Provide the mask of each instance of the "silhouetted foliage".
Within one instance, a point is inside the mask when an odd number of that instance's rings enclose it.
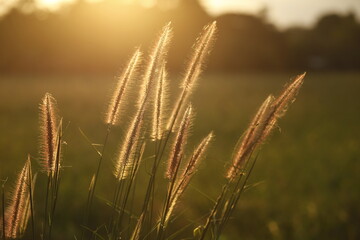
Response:
[[[135,5],[125,5],[118,1],[105,1],[97,3],[88,3],[80,1],[55,13],[33,11],[27,14],[23,13],[25,7],[33,4],[33,0],[22,0],[21,10],[14,9],[0,20],[0,72],[115,72],[137,45],[141,45],[144,49],[150,45],[159,28],[171,20],[174,27],[174,42],[169,54],[169,66],[171,70],[181,70],[184,65],[182,59],[186,58],[194,38],[203,25],[213,20],[204,10],[198,2],[193,0],[181,0],[176,8],[165,9],[157,7],[146,8]],[[262,16],[239,14],[227,14],[217,17],[219,29],[218,39],[209,63],[213,71],[275,70],[309,70],[313,69],[322,70],[349,70],[360,69],[360,25],[353,14],[341,16],[334,14],[321,17],[312,29],[300,28],[291,28],[284,31],[279,30]]]
[[[286,40],[288,48],[290,67],[299,67],[317,69],[336,69],[340,70],[353,69],[360,69],[360,25],[353,14],[342,16],[334,14],[328,14],[319,19],[315,26],[311,29],[292,28],[285,32]]]

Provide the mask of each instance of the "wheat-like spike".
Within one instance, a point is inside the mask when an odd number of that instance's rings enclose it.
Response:
[[[277,120],[282,117],[285,113],[289,105],[294,102],[297,95],[304,81],[304,76],[305,78],[306,73],[303,73],[303,74],[296,76],[292,83],[287,86],[280,95],[280,96],[276,98],[273,104],[274,111],[273,113],[269,118],[268,122],[269,122],[261,138],[261,141],[265,141],[265,140],[270,134],[272,130],[276,124]]]
[[[302,86],[305,75],[305,72],[304,74],[297,76],[292,83],[287,86],[279,97],[275,99],[271,96],[268,97],[260,108],[258,112],[246,132],[246,134],[242,141],[238,150],[235,155],[233,160],[233,164],[230,168],[227,173],[227,179],[233,180],[237,175],[241,169],[251,153],[256,147],[263,143],[270,134],[276,123],[279,118],[283,116],[287,109],[289,105],[294,101],[297,94],[301,86]]]
[[[165,223],[167,223],[171,216],[173,211],[175,208],[179,199],[185,190],[189,183],[196,170],[200,160],[202,159],[205,153],[207,148],[213,137],[214,136],[212,132],[206,136],[196,148],[187,164],[186,168],[185,168],[180,177],[178,183],[174,184],[176,185],[173,197],[171,199],[169,209],[166,216],[165,221]]]
[[[10,202],[5,214],[5,221],[6,225],[5,234],[7,238],[15,239],[19,237],[22,219],[24,216],[26,208],[26,201],[28,197],[29,193],[29,189],[28,187],[29,181],[30,161],[27,161],[18,177],[13,194],[12,195]]]
[[[206,26],[200,35],[195,44],[193,48],[193,54],[187,66],[184,79],[183,80],[181,86],[183,88],[181,93],[172,112],[167,124],[167,130],[173,130],[176,119],[184,103],[188,97],[191,93],[195,85],[196,81],[201,73],[206,57],[210,53],[211,46],[214,41],[216,33],[216,20],[214,22]]]
[[[210,132],[201,142],[197,147],[193,153],[190,159],[187,164],[187,165],[182,174],[182,176],[180,179],[180,180],[187,177],[192,176],[196,170],[197,165],[198,167],[199,162],[203,157],[209,144],[213,138],[214,136],[213,132]]]
[[[144,114],[146,104],[150,95],[150,90],[154,80],[158,77],[160,72],[161,66],[165,61],[166,56],[170,40],[172,35],[172,31],[169,22],[163,29],[162,33],[157,41],[153,50],[150,55],[150,58],[146,68],[143,82],[142,87],[140,94],[138,103],[139,103],[138,109],[128,130],[124,143],[121,148],[117,159],[115,163],[114,172],[115,177],[119,180],[127,178],[131,172],[134,163],[133,160],[133,154],[137,144],[139,137]]]
[[[170,180],[174,180],[176,170],[178,167],[183,154],[184,148],[186,143],[189,130],[191,126],[192,110],[192,108],[190,104],[189,106],[185,112],[178,131],[175,140],[174,144],[171,151],[167,166],[167,170],[165,174],[165,177]]]
[[[234,179],[244,165],[248,157],[254,149],[260,142],[260,139],[269,121],[268,120],[273,112],[273,104],[274,98],[271,94],[263,103],[259,109],[257,113],[251,122],[239,146],[235,152],[232,165],[229,169],[227,173],[227,179]]]
[[[106,114],[105,123],[111,125],[115,125],[118,121],[119,117],[119,113],[121,109],[122,106],[121,106],[124,101],[124,96],[129,82],[131,81],[135,74],[136,70],[138,66],[141,61],[141,57],[142,53],[141,54],[139,47],[132,56],[128,63],[126,67],[123,71],[120,77],[119,77],[117,85],[110,102],[107,113]]]
[[[45,171],[49,174],[54,171],[55,167],[56,155],[56,143],[57,135],[56,137],[57,129],[58,118],[57,114],[56,101],[50,93],[46,93],[41,102],[40,107],[40,119],[41,145],[40,149],[42,164]]]
[[[192,57],[187,68],[185,76],[182,87],[190,91],[201,73],[202,69],[205,59],[208,54],[215,37],[217,27],[216,26],[216,20],[209,25],[205,26],[202,34],[194,47],[194,52]]]
[[[118,155],[118,157],[115,163],[114,172],[115,177],[119,180],[126,179],[131,173],[133,167],[134,161],[134,154],[137,144],[139,140],[140,132],[143,120],[144,110],[139,109],[137,113],[133,119],[131,124],[128,130],[123,144]]]
[[[24,214],[22,215],[19,227],[19,232],[20,236],[22,236],[24,235],[27,228],[28,222],[31,215],[31,207],[30,194],[28,194],[25,205]],[[32,187],[31,189],[32,193],[32,197],[33,195],[37,178],[37,174],[35,173],[33,178],[32,181]],[[32,175],[32,171],[30,166],[30,168],[29,173],[31,178]],[[29,156],[29,160],[30,162],[30,158]],[[29,179],[29,180],[30,181],[32,179]]]
[[[167,88],[166,75],[165,63],[164,63],[161,69],[156,88],[155,99],[153,114],[152,134],[151,135],[153,140],[157,140],[161,139],[164,129],[163,122],[164,118],[165,96],[166,98]]]
[[[162,65],[165,61],[169,46],[172,35],[171,23],[164,26],[162,32],[151,53],[150,54],[148,63],[146,69],[145,68],[144,80],[140,94],[139,101],[138,101],[140,108],[144,108],[150,94],[151,88],[155,79],[157,79],[160,73]]]

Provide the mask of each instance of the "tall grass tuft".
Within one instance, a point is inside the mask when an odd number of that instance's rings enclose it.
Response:
[[[150,95],[153,93],[152,88],[153,90],[154,81],[160,76],[162,67],[166,58],[172,36],[172,32],[171,23],[169,23],[165,26],[164,26],[160,36],[156,42],[150,54],[145,70],[142,87],[140,91],[140,96],[138,102],[140,108],[145,108],[145,106],[148,102]]]
[[[152,131],[151,135],[154,140],[160,140],[162,137],[165,129],[164,128],[164,122],[166,106],[166,102],[167,90],[168,86],[166,79],[167,75],[165,67],[165,63],[164,63],[161,68],[157,83],[156,84],[155,100],[153,110],[153,118]]]
[[[240,142],[235,148],[235,153],[233,158],[233,162],[228,171],[226,177],[229,181],[223,187],[222,191],[218,197],[214,206],[205,223],[200,239],[204,239],[210,227],[213,234],[211,238],[217,239],[219,238],[224,227],[234,211],[246,185],[250,175],[254,167],[257,157],[250,162],[252,154],[266,139],[271,133],[279,118],[283,116],[289,106],[294,100],[301,86],[302,86],[305,75],[305,73],[295,77],[293,81],[289,84],[277,98],[275,98],[271,95],[264,101],[246,131],[244,136]]]
[[[214,136],[212,132],[210,134],[206,136],[196,148],[187,163],[180,176],[175,183],[175,185],[170,201],[167,214],[166,213],[164,225],[165,223],[165,226],[168,222],[181,196],[184,192],[190,182],[190,181],[192,177],[195,173],[199,164],[200,160],[203,158],[210,143]]]
[[[167,168],[165,177],[171,181],[173,181],[176,177],[177,172],[180,165],[180,162],[183,157],[185,145],[186,145],[187,139],[191,125],[192,115],[192,106],[190,105],[186,110],[183,117],[178,131],[172,148],[170,154],[167,165]]]
[[[204,30],[203,30],[193,48],[193,54],[189,61],[185,72],[185,76],[183,80],[181,86],[182,90],[177,100],[175,105],[172,110],[167,126],[167,130],[173,131],[174,127],[176,128],[176,120],[179,113],[184,105],[186,105],[186,101],[194,89],[196,82],[200,75],[207,56],[210,52],[213,41],[214,43],[217,28],[216,25],[216,21],[215,21],[209,25],[205,26]]]
[[[190,135],[194,117],[194,108],[190,103],[190,97],[203,68],[214,41],[217,29],[215,21],[204,27],[194,45],[176,101],[172,104],[168,104],[168,83],[170,79],[166,71],[166,59],[173,32],[170,22],[164,26],[144,62],[139,47],[132,55],[119,78],[113,93],[105,118],[106,135],[102,145],[92,143],[81,129],[80,132],[95,151],[98,157],[97,167],[92,175],[84,208],[81,230],[81,239],[104,239],[115,240],[119,239],[144,240],[155,239],[159,240],[175,239],[187,229],[193,227],[197,239],[219,239],[228,222],[231,218],[245,189],[258,157],[260,149],[290,105],[295,99],[304,81],[305,73],[294,78],[277,97],[270,95],[263,102],[244,133],[234,148],[232,157],[224,177],[225,183],[209,212],[194,222],[173,231],[172,222],[178,217],[175,213],[201,162],[214,138],[212,131],[199,142],[193,149],[189,149]],[[56,102],[50,93],[46,93],[40,103],[40,122],[41,138],[40,151],[41,167],[47,178],[46,193],[43,204],[34,205],[33,200],[36,172],[33,178],[30,156],[18,177],[9,205],[5,208],[5,200],[4,183],[2,189],[2,204],[1,235],[5,239],[29,238],[28,223],[31,219],[32,239],[50,240],[56,217],[55,211],[60,194],[60,185],[62,177],[63,120],[58,116]],[[128,97],[129,87],[134,83],[139,83],[139,89],[132,118],[124,129],[124,135],[118,147],[112,170],[114,184],[108,185],[110,200],[108,195],[100,197],[109,208],[109,215],[105,217],[101,216],[97,219],[92,218],[92,205],[103,203],[99,201],[94,202],[97,184],[111,130],[120,122],[121,114],[130,101]],[[145,183],[136,176],[141,173],[146,173]],[[37,217],[37,212],[43,213],[43,218]],[[75,239],[79,238],[74,234]]]
[[[60,181],[61,177],[60,172],[61,168],[62,148],[63,143],[62,134],[62,119],[59,120],[57,112],[56,100],[52,96],[50,93],[46,93],[40,104],[40,112],[39,116],[40,120],[40,132],[42,141],[40,145],[40,151],[43,161],[43,165],[47,174],[47,183],[45,199],[42,237],[51,239],[51,236],[56,206],[57,204]]]
[[[42,162],[43,167],[46,172],[50,175],[54,173],[56,161],[55,159],[56,157],[56,137],[58,125],[58,117],[57,112],[56,101],[50,93],[46,93],[41,102],[40,107],[40,117],[39,115],[40,123],[41,140],[40,147],[40,151]]]
[[[259,109],[257,113],[251,122],[239,146],[235,150],[235,154],[233,159],[233,163],[229,169],[226,176],[230,181],[234,180],[241,171],[241,170],[245,165],[248,158],[257,146],[261,142],[264,131],[269,123],[270,116],[273,112],[274,107],[273,104],[274,98],[271,94],[263,103]]]
[[[26,229],[29,213],[27,209],[30,201],[28,201],[30,196],[29,185],[32,179],[31,176],[31,164],[28,159],[25,164],[17,179],[10,201],[10,203],[6,210],[5,215],[5,234],[4,234],[6,238],[16,239],[22,237],[25,229]]]
[[[137,69],[138,65],[140,64],[141,58],[142,53],[141,53],[139,48],[138,48],[133,55],[119,78],[114,92],[109,105],[108,110],[106,114],[105,123],[109,125],[114,125],[118,122],[120,110],[122,106],[121,106],[124,101],[124,98],[125,92],[128,86],[128,83],[133,79]]]

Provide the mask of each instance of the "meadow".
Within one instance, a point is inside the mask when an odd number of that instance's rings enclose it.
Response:
[[[242,197],[236,212],[226,228],[222,239],[360,239],[360,233],[360,173],[360,97],[360,73],[309,73],[295,103],[291,105],[285,117],[279,121],[279,127],[266,142],[259,155],[247,189]],[[64,154],[63,173],[54,227],[54,239],[72,239],[79,233],[83,209],[91,176],[97,166],[97,156],[79,132],[80,127],[94,143],[102,143],[106,130],[103,121],[109,99],[115,80],[115,76],[101,75],[94,76],[80,75],[0,75],[0,179],[8,178],[5,190],[10,190],[16,176],[21,169],[29,152],[35,160],[38,156],[39,130],[38,107],[45,92],[50,92],[57,100],[58,106],[65,125],[64,136],[66,143]],[[221,191],[227,166],[229,166],[233,148],[264,99],[271,93],[277,94],[295,73],[281,73],[205,74],[201,78],[192,99],[196,115],[189,146],[195,146],[210,130],[214,131],[215,139],[185,195],[176,214],[183,216],[181,222],[174,221],[173,226],[184,226],[188,223],[195,222],[211,208],[213,201]],[[101,172],[96,200],[97,206],[94,214],[100,219],[108,210],[102,199],[110,199],[111,185],[114,181],[112,174],[112,161],[120,140],[124,138],[124,130],[131,117],[129,113],[113,131],[104,158],[104,165]],[[139,171],[138,188],[145,184],[146,165]],[[171,74],[170,79],[173,91],[178,86],[179,78]],[[35,187],[35,192],[42,192],[44,187],[40,184]],[[184,238],[192,234],[190,227],[184,234]],[[38,182],[44,182],[45,176],[40,174]],[[35,199],[35,204],[42,204],[42,199]]]

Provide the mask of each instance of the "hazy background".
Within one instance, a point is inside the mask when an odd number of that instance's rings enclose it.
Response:
[[[168,21],[172,21],[174,28],[174,43],[170,51],[169,68],[176,71],[181,70],[193,40],[204,24],[217,19],[219,28],[218,39],[208,65],[210,71],[240,72],[245,71],[275,71],[294,70],[298,71],[327,70],[356,70],[360,68],[360,44],[359,1],[341,1],[341,8],[333,1],[316,1],[311,7],[307,1],[258,1],[201,1],[191,0],[150,2],[146,1],[132,1],[109,0],[93,2],[68,0],[1,0],[5,3],[14,1],[17,5],[8,9],[0,21],[0,72],[9,72],[45,72],[50,73],[83,72],[114,73],[135,47],[141,45],[145,48],[150,45],[160,28]],[[66,1],[72,2],[65,5]]]
[[[117,75],[135,48],[141,46],[146,55],[162,26],[171,20],[174,30],[174,37],[169,54],[168,65],[173,98],[177,96],[177,87],[194,40],[204,25],[214,20],[218,21],[218,37],[198,87],[191,99],[196,110],[196,119],[188,150],[212,129],[215,133],[216,140],[193,183],[187,191],[177,212],[181,217],[171,225],[175,230],[193,222],[183,236],[192,236],[192,229],[202,222],[199,218],[213,205],[207,197],[215,199],[220,192],[233,147],[262,101],[271,93],[277,94],[291,77],[304,71],[308,72],[304,85],[297,99],[262,150],[250,182],[257,185],[245,192],[238,209],[224,232],[224,239],[360,239],[360,191],[358,185],[360,181],[360,98],[360,34],[359,1],[291,0],[217,0],[138,1],[132,0],[77,1],[67,0],[0,0],[0,179],[8,178],[6,189],[8,195],[17,174],[22,167],[28,153],[32,155],[34,168],[38,171],[38,105],[45,92],[51,92],[58,101],[60,113],[69,124],[65,136],[64,168],[54,230],[55,239],[70,239],[79,234],[82,208],[85,204],[88,184],[97,164],[97,158],[79,132],[79,126],[96,143],[102,143],[106,129],[102,120]],[[131,115],[124,114],[121,125],[114,128],[101,177],[97,201],[96,224],[102,224],[109,210],[100,198],[110,199],[114,180],[111,174],[113,160]],[[42,207],[45,176],[40,174],[36,188],[35,205]],[[140,168],[139,187],[147,180],[145,170]],[[198,190],[208,193],[205,198]]]

